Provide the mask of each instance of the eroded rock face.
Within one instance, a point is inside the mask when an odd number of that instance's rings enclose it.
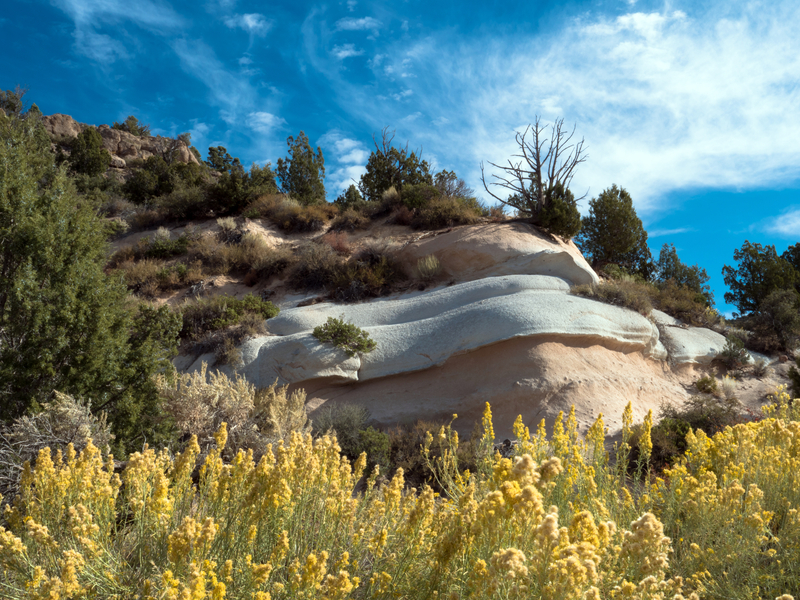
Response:
[[[559,412],[567,413],[574,404],[579,428],[584,433],[601,412],[612,436],[621,429],[621,416],[627,403],[632,402],[635,422],[640,422],[650,409],[657,415],[661,402],[680,402],[688,396],[680,378],[672,373],[665,362],[649,360],[641,352],[612,349],[588,338],[565,339],[561,336],[535,336],[515,338],[453,357],[441,366],[417,372],[343,384],[329,379],[316,379],[292,386],[305,389],[309,399],[308,407],[312,421],[316,410],[344,403],[354,403],[365,406],[378,423],[388,427],[398,423],[412,423],[419,419],[449,421],[454,413],[459,415],[454,425],[465,437],[471,433],[474,423],[479,422],[486,401],[491,404],[495,431],[498,440],[513,438],[512,425],[517,416],[533,431],[543,418],[549,431]]]
[[[565,242],[558,238],[547,235],[530,225],[522,222],[516,222],[457,228],[450,232],[424,238],[407,246],[400,251],[399,257],[411,264],[427,255],[436,255],[446,273],[459,281],[469,281],[491,276],[518,274],[534,274],[554,276],[566,280],[572,285],[599,283],[599,279],[573,242]]]
[[[125,168],[127,159],[140,159],[144,160],[154,155],[162,155],[170,148],[174,148],[177,162],[200,164],[184,142],[158,136],[137,137],[127,132],[113,129],[107,125],[101,125],[97,128],[103,140],[104,147],[112,156],[111,166],[115,168]],[[70,115],[54,114],[41,118],[45,128],[52,137],[59,137],[70,138],[77,137],[88,125],[76,122]]]
[[[71,116],[62,114],[55,114],[47,116],[43,116],[42,121],[45,128],[52,137],[62,137],[69,138],[76,137],[83,129],[83,125],[74,120]]]

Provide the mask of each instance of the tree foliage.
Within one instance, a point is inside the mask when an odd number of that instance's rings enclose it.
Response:
[[[647,244],[647,234],[640,219],[637,215],[630,194],[624,189],[613,185],[589,202],[589,214],[582,219],[582,228],[576,241],[584,255],[590,259],[593,267],[597,269],[609,264],[619,265],[630,273],[637,273],[648,279],[652,270],[652,257]]]
[[[244,174],[244,168],[241,164],[239,157],[235,158],[230,155],[225,147],[221,146],[209,147],[208,152],[208,159],[206,163],[210,168],[221,173],[234,174]]]
[[[382,130],[380,142],[373,136],[375,150],[371,152],[366,167],[366,171],[361,177],[359,184],[359,190],[366,201],[377,201],[381,200],[383,192],[393,187],[400,193],[405,185],[427,184],[432,186],[433,182],[428,163],[420,158],[420,153],[413,151],[409,153],[407,143],[405,148],[398,148],[392,145],[395,133],[390,134],[387,127]]]
[[[113,129],[124,131],[138,137],[146,137],[151,135],[150,130],[150,125],[141,123],[134,115],[129,115],[123,123],[114,122],[112,126]]]
[[[783,290],[792,288],[800,283],[800,273],[784,258],[778,255],[774,246],[762,246],[761,244],[745,241],[741,248],[734,250],[733,258],[738,264],[737,268],[725,265],[722,270],[724,280],[730,291],[724,294],[725,301],[736,306],[741,315],[750,314],[757,310],[761,301],[776,290]]]
[[[179,324],[169,310],[143,308],[138,314],[129,309],[125,284],[103,272],[107,254],[104,227],[88,205],[80,201],[64,170],[56,168],[46,135],[42,141],[40,122],[0,117],[0,317],[0,418],[8,421],[33,410],[56,390],[90,399],[95,410],[106,410],[118,438],[130,448],[147,436],[152,440],[153,424],[151,419],[157,415],[157,395],[150,379],[157,372],[171,367],[168,360],[174,352]]]
[[[679,285],[684,286],[705,298],[706,303],[710,306],[714,304],[713,292],[708,284],[709,277],[705,269],[697,265],[689,266],[681,261],[673,244],[665,243],[661,249],[658,260],[655,265],[654,275],[657,282],[662,283],[672,280]]]
[[[338,206],[341,212],[343,212],[348,209],[357,209],[364,204],[364,200],[355,184],[352,184],[334,200],[334,204]]]
[[[104,149],[101,134],[93,127],[87,127],[77,137],[73,143],[68,161],[73,172],[90,176],[100,175],[106,171],[111,161],[111,155]]]
[[[296,138],[289,136],[287,142],[289,154],[286,159],[278,159],[277,166],[277,176],[282,191],[288,194],[304,205],[310,205],[325,202],[324,175],[325,177],[324,158],[321,150],[318,146],[315,153],[311,147],[308,138],[302,130]]]

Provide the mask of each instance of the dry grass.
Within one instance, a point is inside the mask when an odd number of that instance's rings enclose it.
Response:
[[[331,231],[319,238],[319,242],[327,244],[338,254],[342,256],[348,256],[352,253],[352,249],[350,245],[346,234],[341,232]]]
[[[170,381],[163,378],[158,381],[159,392],[164,402],[165,412],[171,416],[179,433],[186,435],[196,434],[201,448],[204,453],[215,444],[214,434],[223,423],[227,423],[228,435],[225,456],[232,457],[238,449],[252,450],[256,460],[266,451],[268,445],[284,438],[291,431],[306,431],[311,428],[305,410],[305,394],[301,391],[288,393],[287,388],[274,385],[258,390],[239,375],[231,379],[223,373],[213,371],[208,374],[204,364],[200,371],[190,374],[183,374]]]
[[[350,208],[335,217],[331,225],[331,229],[335,231],[352,231],[365,229],[369,227],[371,221],[369,216],[363,212]]]
[[[280,229],[285,232],[306,232],[322,230],[327,222],[331,220],[338,212],[338,207],[331,204],[326,204],[307,206],[303,206],[287,196],[280,194],[261,196],[244,211],[250,217],[257,215],[268,219]]]

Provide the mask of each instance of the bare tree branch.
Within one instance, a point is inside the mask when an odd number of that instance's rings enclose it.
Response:
[[[584,147],[584,139],[574,143],[575,126],[571,132],[564,129],[564,119],[558,119],[550,126],[543,125],[537,115],[533,124],[528,125],[524,131],[515,135],[520,152],[507,161],[507,166],[486,161],[490,165],[499,170],[501,174],[491,173],[491,180],[487,182],[484,166],[481,162],[481,180],[486,191],[496,200],[515,209],[522,214],[536,219],[545,207],[552,192],[559,184],[565,189],[569,188],[577,166],[586,161],[587,157]],[[509,197],[503,198],[496,194],[489,186],[493,186],[510,191]],[[549,140],[546,132],[550,128]],[[521,159],[517,163],[511,159]]]

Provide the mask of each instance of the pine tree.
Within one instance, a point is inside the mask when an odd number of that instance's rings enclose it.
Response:
[[[88,127],[80,133],[72,144],[71,153],[68,161],[73,172],[91,176],[100,175],[106,171],[111,161],[111,156],[103,147],[102,137],[94,127]]]
[[[285,159],[278,159],[276,172],[283,192],[288,194],[303,205],[310,205],[325,202],[324,174],[325,176],[324,159],[321,149],[317,146],[316,153],[311,147],[308,138],[302,130],[296,138],[290,136],[286,139],[290,155]]]
[[[653,268],[651,254],[647,244],[647,233],[633,206],[632,198],[626,190],[614,185],[589,202],[589,214],[582,219],[582,228],[576,241],[583,254],[591,260],[592,267],[597,269],[609,264],[616,264],[632,273],[637,273],[648,279]]]
[[[120,279],[104,274],[107,251],[103,225],[87,203],[80,201],[64,169],[56,168],[47,137],[39,120],[0,116],[0,420],[12,420],[48,400],[54,390],[90,399],[94,409],[106,411],[121,445],[128,448],[139,446],[145,437],[153,441],[158,413],[158,397],[151,378],[157,372],[171,367],[169,359],[175,351],[179,320],[168,310],[145,309],[136,316],[129,308],[126,287]]]

